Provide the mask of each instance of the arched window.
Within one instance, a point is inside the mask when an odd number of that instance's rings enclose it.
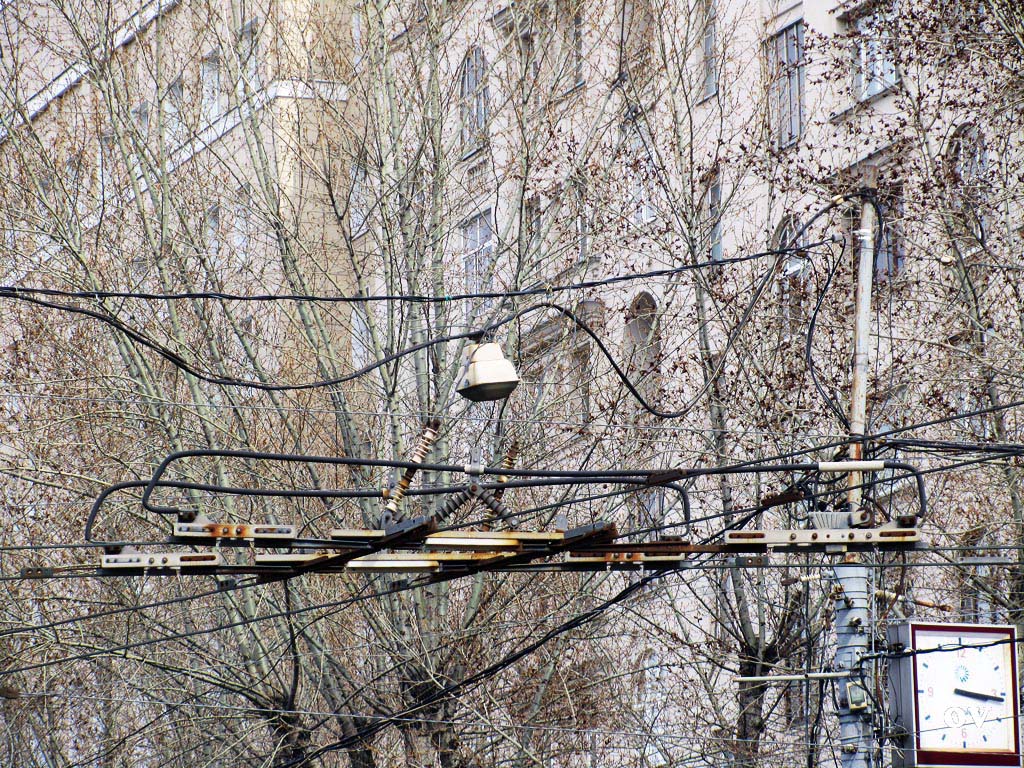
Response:
[[[468,52],[463,62],[460,85],[460,102],[462,141],[464,154],[469,154],[480,148],[485,143],[489,113],[489,98],[486,77],[486,60],[482,48],[474,46]]]
[[[656,391],[662,352],[660,333],[657,320],[657,305],[653,297],[647,293],[641,293],[634,300],[627,311],[625,330],[624,346],[626,369],[638,390],[646,397]]]

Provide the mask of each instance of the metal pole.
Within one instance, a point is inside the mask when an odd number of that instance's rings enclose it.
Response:
[[[869,202],[862,206],[861,225],[859,232],[860,244],[855,301],[853,369],[851,383],[849,460],[863,460],[863,438],[866,428],[866,410],[871,301],[874,267],[874,233],[876,225],[875,208]],[[855,524],[861,522],[856,515],[860,512],[862,473],[858,471],[848,473],[848,498],[851,520]]]
[[[874,267],[874,235],[876,224],[875,211],[871,202],[865,202],[861,210],[860,244],[855,301],[853,368],[851,382],[850,427],[850,460],[863,460],[863,439],[866,429],[866,407],[871,298]],[[842,592],[838,600],[836,620],[837,647],[835,669],[840,672],[857,672],[861,669],[860,661],[868,652],[869,604],[870,596],[867,570],[854,555],[848,555],[842,564],[834,567],[835,575]],[[870,689],[870,669],[864,668],[865,678],[841,682],[838,690],[841,757],[842,768],[868,768],[872,762],[873,752],[870,705],[861,684]],[[866,519],[861,507],[862,491],[862,471],[851,471],[848,475],[848,497],[849,520],[851,525],[861,524]]]

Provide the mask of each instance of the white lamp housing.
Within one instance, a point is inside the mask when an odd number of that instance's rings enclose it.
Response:
[[[500,346],[495,342],[469,345],[466,350],[467,364],[457,390],[460,395],[472,401],[491,401],[505,398],[519,385],[519,378],[513,363],[505,358]]]

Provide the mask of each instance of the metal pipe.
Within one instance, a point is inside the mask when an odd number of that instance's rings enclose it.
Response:
[[[856,286],[854,328],[854,350],[851,380],[849,442],[848,459],[852,462],[863,461],[863,442],[866,431],[867,384],[875,244],[875,202],[866,195],[861,212],[860,244]],[[836,605],[836,646],[835,668],[850,673],[863,671],[862,660],[868,653],[869,602],[873,596],[868,587],[867,568],[849,555],[845,563],[834,567],[835,577],[846,598]],[[869,711],[850,700],[850,684],[838,688],[841,768],[868,768],[874,749]],[[847,475],[849,521],[860,522],[861,512],[863,472],[857,469]],[[869,167],[866,172],[870,188],[877,187],[877,169]],[[872,683],[866,675],[863,685],[870,690]]]
[[[853,676],[853,671],[842,671],[840,672],[819,672],[801,673],[782,675],[758,676],[737,676],[732,678],[733,682],[767,683],[770,682],[796,682],[810,680],[817,680],[838,679],[847,678]]]
[[[875,234],[875,208],[871,201],[867,201],[862,205],[861,227],[858,233],[861,239],[855,298],[854,339],[853,365],[851,383],[849,460],[860,462],[863,458],[863,439],[866,429],[867,382],[870,342],[871,302],[874,270]],[[859,511],[862,495],[862,475],[860,471],[851,471],[848,477],[848,492],[849,510],[852,516]]]

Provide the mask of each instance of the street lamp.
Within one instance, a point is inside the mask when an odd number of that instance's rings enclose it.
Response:
[[[513,363],[505,357],[499,344],[492,342],[470,344],[466,351],[466,367],[461,377],[457,392],[467,399],[475,402],[499,400],[508,397],[519,384],[519,378]]]

